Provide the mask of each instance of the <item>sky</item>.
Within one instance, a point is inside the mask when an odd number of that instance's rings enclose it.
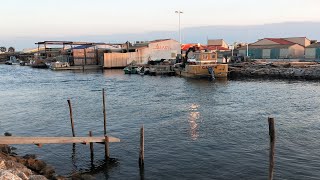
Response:
[[[53,36],[68,35],[98,35],[120,33],[132,33],[162,30],[176,30],[178,27],[178,14],[175,14],[175,10],[180,10],[184,12],[181,16],[181,28],[197,26],[218,25],[247,25],[295,21],[320,21],[320,16],[318,15],[320,4],[320,0],[268,0],[266,1],[256,0],[155,0],[62,0],[1,0],[1,9],[0,14],[1,20],[0,37],[35,36],[44,36],[49,35]]]
[[[2,39],[16,39],[22,37],[35,37],[40,38],[70,36],[103,35],[108,35],[126,33],[141,33],[153,31],[178,31],[179,27],[179,16],[174,11],[179,10],[184,11],[181,15],[181,28],[216,25],[257,25],[261,24],[274,23],[298,21],[305,21],[320,22],[320,16],[318,15],[320,4],[320,0],[217,0],[1,0],[0,5],[0,15],[1,19],[0,32],[0,44]]]

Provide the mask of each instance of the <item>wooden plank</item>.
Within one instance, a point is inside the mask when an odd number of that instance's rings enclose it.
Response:
[[[105,137],[25,137],[3,136],[4,137],[0,137],[0,144],[59,144],[78,143],[88,143],[93,142],[100,143],[105,142]],[[120,139],[113,137],[108,137],[110,143],[111,142],[120,142]]]

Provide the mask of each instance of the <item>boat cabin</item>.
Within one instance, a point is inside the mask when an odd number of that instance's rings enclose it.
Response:
[[[187,62],[190,64],[213,64],[217,63],[217,53],[215,52],[195,52],[190,56],[192,57],[188,56],[191,58],[188,58]]]

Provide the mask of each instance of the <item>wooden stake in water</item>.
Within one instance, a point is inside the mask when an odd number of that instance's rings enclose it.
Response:
[[[70,119],[71,123],[72,133],[73,137],[75,137],[74,125],[72,111],[71,100],[69,99],[67,100],[68,102],[70,114]]]
[[[267,179],[271,180],[273,179],[274,171],[274,162],[275,156],[274,158],[275,154],[275,129],[274,118],[268,118],[269,129],[270,143],[269,161],[269,178]]]
[[[104,134],[106,137],[106,114],[105,99],[105,90],[103,87],[102,91],[103,101],[103,108],[104,122]]]
[[[142,167],[144,166],[144,126],[142,126],[140,130],[140,146],[139,161],[139,166]]]
[[[106,161],[109,160],[110,156],[109,151],[109,140],[108,136],[105,136],[105,159]]]
[[[275,139],[275,129],[274,118],[268,118],[269,130],[270,141],[274,141]]]
[[[91,163],[93,163],[94,157],[93,144],[94,143],[90,142],[90,151]],[[89,136],[92,137],[92,131],[89,131]]]

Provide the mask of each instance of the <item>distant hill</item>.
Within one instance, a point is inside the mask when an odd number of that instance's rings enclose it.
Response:
[[[182,29],[182,35],[183,43],[206,43],[207,38],[212,39],[225,39],[228,43],[239,42],[254,42],[258,39],[266,37],[306,37],[312,40],[315,39],[320,41],[320,22],[287,22],[283,23],[279,23],[260,25],[238,26],[215,26],[195,27],[191,27]],[[22,37],[2,38],[0,37],[0,46],[12,46],[19,50],[29,47],[35,47],[34,43],[38,41],[51,40],[62,40],[81,41],[104,42],[119,43],[127,41],[148,40],[167,38],[179,39],[177,31],[155,31],[153,32],[149,32],[133,34],[116,34],[108,35],[86,36],[67,36],[69,37],[62,36],[53,38],[49,36],[45,38],[31,37]]]

